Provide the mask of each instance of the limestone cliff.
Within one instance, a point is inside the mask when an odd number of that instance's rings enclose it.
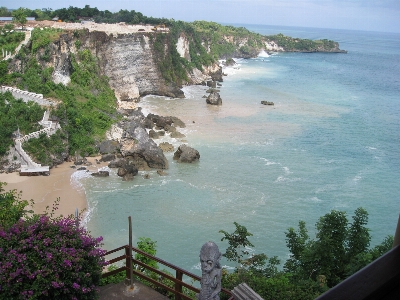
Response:
[[[71,56],[77,54],[78,50],[89,49],[97,58],[102,74],[108,77],[110,86],[114,91],[121,108],[130,108],[126,104],[132,101],[138,101],[140,97],[150,94],[180,98],[184,97],[181,87],[172,82],[168,82],[163,78],[154,55],[154,38],[156,34],[166,34],[164,33],[138,33],[110,34],[102,31],[76,30],[65,30],[59,37],[47,47],[39,49],[36,54],[36,58],[43,67],[53,67],[52,78],[54,82],[66,85],[71,81],[70,76],[72,72]],[[198,84],[208,79],[208,74],[216,71],[220,68],[216,64],[201,71],[197,70],[192,71],[188,70],[188,80],[182,84]],[[171,45],[176,47],[186,59],[190,59],[189,52],[189,44],[184,35]],[[21,63],[18,59],[14,61],[13,71],[22,71]],[[170,45],[164,44],[166,53]],[[42,59],[47,55],[48,59]]]

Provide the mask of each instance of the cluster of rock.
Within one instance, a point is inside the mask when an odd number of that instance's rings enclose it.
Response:
[[[220,82],[222,82],[222,78],[219,79],[221,80],[215,81],[216,80],[207,81],[206,85],[209,87],[211,87],[205,92],[209,93],[209,95],[204,97],[206,97],[206,103],[212,105],[222,105],[222,100],[219,93],[220,90],[217,89],[217,86],[221,86]]]
[[[180,138],[185,136],[176,129],[185,127],[185,123],[176,117],[170,116],[161,116],[153,114],[149,114],[145,118],[140,108],[133,110],[125,111],[125,116],[116,126],[122,130],[113,130],[120,133],[115,139],[103,141],[99,145],[99,151],[102,155],[101,161],[105,162],[109,162],[108,168],[117,168],[117,174],[126,181],[132,180],[137,175],[139,171],[148,171],[152,169],[158,169],[157,173],[161,176],[168,174],[163,170],[168,169],[168,161],[163,152],[172,152],[175,150],[173,145],[167,142],[160,143],[160,147],[152,140],[169,134],[170,138]],[[187,163],[194,162],[200,158],[198,151],[185,145],[181,145],[175,153],[173,158],[180,162]],[[100,173],[93,176],[105,176],[105,173]],[[148,173],[143,178],[149,178]]]

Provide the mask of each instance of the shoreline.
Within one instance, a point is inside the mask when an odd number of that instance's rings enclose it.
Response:
[[[48,212],[51,212],[52,207],[57,198],[61,198],[58,207],[54,214],[55,217],[61,216],[67,216],[75,213],[76,207],[80,213],[88,209],[85,190],[72,185],[71,181],[71,177],[76,170],[70,167],[74,162],[65,162],[55,167],[50,170],[50,176],[20,176],[17,172],[6,174],[0,174],[0,182],[5,182],[8,184],[4,188],[5,192],[16,189],[17,193],[22,192],[21,197],[22,200],[34,200],[34,206],[29,205],[27,209],[32,209],[35,214],[41,214],[45,212],[48,205]],[[85,167],[91,172],[96,172],[98,168],[104,167],[107,163],[96,164],[95,159],[100,157],[87,157],[88,161],[93,165]]]

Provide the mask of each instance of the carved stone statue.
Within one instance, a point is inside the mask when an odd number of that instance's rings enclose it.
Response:
[[[201,284],[201,288],[200,293],[196,295],[198,300],[220,300],[219,294],[221,290],[221,277],[222,273],[221,266],[219,261],[221,257],[218,247],[214,242],[206,242],[202,247],[200,253],[200,258],[202,274]]]

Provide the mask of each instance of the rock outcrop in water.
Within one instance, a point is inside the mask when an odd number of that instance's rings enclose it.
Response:
[[[173,159],[183,163],[191,163],[199,160],[200,159],[200,155],[198,151],[195,149],[184,144],[180,146],[179,146],[178,150],[174,153],[174,155]]]
[[[219,93],[215,91],[211,91],[210,95],[207,97],[206,102],[207,104],[216,105],[222,105],[222,100]]]
[[[150,139],[145,128],[133,120],[134,121],[125,121],[121,124],[124,131],[121,141],[121,147],[120,151],[123,157],[128,158],[133,161],[135,165],[139,168],[146,169],[146,167],[151,168],[164,169],[168,169],[168,162],[164,155],[162,151],[152,139]]]

